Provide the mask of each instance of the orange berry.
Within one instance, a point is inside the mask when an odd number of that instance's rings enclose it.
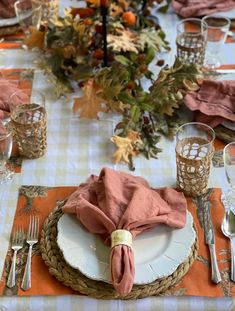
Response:
[[[132,26],[135,25],[136,21],[136,16],[133,12],[129,11],[126,11],[128,12],[124,12],[122,16],[123,19],[128,26]]]
[[[92,20],[87,18],[88,19],[84,19],[83,22],[85,25],[92,25],[93,23],[93,21]]]
[[[93,58],[98,59],[102,59],[104,55],[104,53],[102,49],[96,49],[93,54]]]

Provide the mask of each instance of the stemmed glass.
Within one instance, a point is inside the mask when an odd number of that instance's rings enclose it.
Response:
[[[42,13],[42,7],[40,2],[36,0],[19,0],[15,2],[14,6],[16,14],[17,17],[20,25],[26,37],[30,37],[31,33],[31,31],[33,27],[38,29],[40,25]]]
[[[12,178],[14,174],[13,170],[7,164],[8,159],[9,159],[11,154],[13,142],[13,139],[11,131],[8,125],[6,124],[2,121],[0,121],[0,184],[2,184],[12,179]]]
[[[235,211],[235,142],[231,142],[224,147],[223,155],[224,161],[224,166],[226,175],[230,188],[228,192],[225,197],[226,203],[226,205],[234,211]]]

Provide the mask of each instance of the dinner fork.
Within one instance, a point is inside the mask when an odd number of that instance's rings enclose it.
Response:
[[[23,246],[25,237],[23,228],[20,228],[15,230],[12,237],[11,248],[14,252],[13,256],[10,270],[7,282],[7,287],[11,288],[15,286],[15,273],[16,263],[17,253]]]
[[[39,226],[39,218],[36,216],[30,216],[30,219],[28,231],[26,241],[29,245],[29,249],[28,254],[26,265],[22,281],[21,287],[23,290],[27,290],[31,288],[31,265],[32,251],[33,245],[37,243],[38,242]]]

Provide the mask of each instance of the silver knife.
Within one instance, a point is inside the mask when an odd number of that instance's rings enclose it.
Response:
[[[217,284],[222,281],[221,280],[220,271],[219,272],[217,261],[215,247],[215,241],[213,225],[212,223],[210,209],[210,202],[207,200],[206,202],[202,197],[203,203],[203,215],[204,227],[205,243],[208,245],[210,253],[211,263],[212,277],[212,281]]]

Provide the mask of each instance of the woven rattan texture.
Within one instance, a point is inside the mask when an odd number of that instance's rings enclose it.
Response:
[[[197,237],[191,248],[191,251],[187,260],[180,265],[173,274],[165,278],[159,279],[147,285],[134,285],[132,291],[124,297],[117,293],[112,286],[112,285],[101,281],[97,281],[89,279],[77,270],[69,266],[65,261],[61,252],[58,247],[56,242],[57,236],[57,223],[59,219],[63,214],[61,208],[56,208],[47,218],[44,224],[41,237],[40,245],[42,257],[49,269],[49,272],[65,285],[80,293],[85,294],[94,298],[103,299],[136,299],[156,295],[161,295],[171,287],[179,283],[179,282],[188,271],[197,256],[198,246],[198,242]]]
[[[0,27],[0,36],[10,35],[15,34],[21,31],[21,27],[19,25],[16,25],[12,26]]]
[[[177,147],[178,151],[176,152],[177,172],[177,182],[178,188],[182,190],[185,194],[193,197],[204,194],[207,190],[208,184],[208,180],[210,172],[211,161],[213,156],[213,152],[210,152],[209,148],[204,147],[205,142],[204,139],[198,138],[193,138],[182,140],[181,145],[179,142]]]
[[[202,35],[196,35],[192,37],[187,35],[187,32],[186,34],[182,34],[178,36],[176,41],[177,49],[177,55],[179,58],[192,64],[195,64],[202,65],[204,61],[205,53],[205,37]]]
[[[216,137],[227,143],[234,142],[235,140],[235,131],[232,130],[225,127],[221,125],[222,126],[216,126],[218,127],[214,128],[216,135]]]
[[[19,152],[24,157],[33,159],[34,158],[38,158],[44,155],[46,151],[47,147],[47,141],[46,118],[46,113],[44,107],[39,107],[35,104],[28,104],[29,110],[25,110],[25,105],[20,105],[13,111],[13,115],[11,120],[12,124],[14,138],[18,146]]]

